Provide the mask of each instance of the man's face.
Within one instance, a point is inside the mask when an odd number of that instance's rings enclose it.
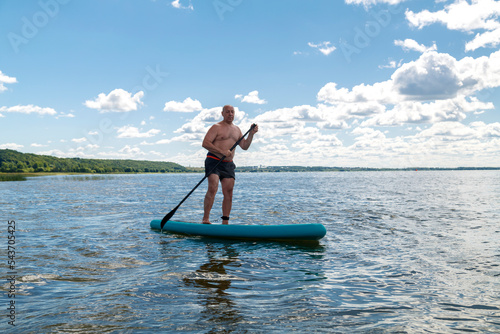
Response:
[[[235,112],[233,107],[229,106],[230,107],[225,107],[223,111],[222,110],[222,115],[224,119],[224,121],[231,122],[235,119],[234,118]]]

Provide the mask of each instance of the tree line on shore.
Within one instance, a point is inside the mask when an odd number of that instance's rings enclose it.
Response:
[[[90,159],[72,158],[59,158],[51,156],[23,153],[14,150],[6,149],[0,149],[0,173],[170,173],[203,172],[204,168],[196,168],[186,167],[172,162],[152,161],[126,160]],[[367,171],[393,171],[397,170],[412,171],[435,170],[498,170],[500,167],[469,167],[447,168],[422,167],[394,168],[339,167],[271,166],[255,166],[253,167],[238,167],[236,172],[325,172],[329,171],[344,172]]]
[[[6,149],[0,149],[0,172],[5,173],[177,173],[194,171],[194,169],[187,168],[175,163],[158,161],[118,160],[96,159],[66,158],[59,158],[51,156],[23,153],[14,150]]]

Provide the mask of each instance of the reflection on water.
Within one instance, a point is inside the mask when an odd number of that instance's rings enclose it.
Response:
[[[232,278],[226,270],[225,266],[231,265],[238,267],[237,261],[238,253],[230,244],[223,244],[221,248],[219,244],[206,243],[208,262],[203,264],[193,273],[182,279],[187,286],[192,286],[198,288],[200,303],[204,308],[201,314],[199,321],[205,323],[207,328],[213,328],[207,333],[220,333],[221,330],[229,331],[233,325],[241,321],[243,317],[235,307],[235,303],[232,299],[231,295],[225,291],[230,288]]]
[[[33,178],[20,182],[0,183],[0,211],[4,219],[16,219],[16,237],[18,328],[19,333],[138,333],[161,332],[201,333],[287,333],[291,332],[344,333],[401,333],[500,332],[500,260],[498,244],[500,233],[500,171],[443,171],[439,172],[394,172],[241,174],[238,178],[232,214],[232,223],[272,224],[322,222],[329,233],[315,246],[266,242],[232,242],[179,236],[150,230],[149,222],[162,216],[176,206],[200,179],[200,175],[115,175],[96,178],[56,176]],[[203,189],[192,195],[175,214],[178,220],[198,221],[202,218]],[[2,271],[0,288],[4,294],[10,288]],[[0,331],[9,332],[8,322],[0,322]],[[219,193],[214,206],[214,217],[222,199]]]

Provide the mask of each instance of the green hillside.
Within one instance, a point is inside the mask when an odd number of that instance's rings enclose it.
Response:
[[[57,158],[57,157],[24,153],[8,149],[0,149],[0,172],[7,173],[38,173],[42,172],[67,173],[170,173],[189,172],[191,170],[178,164],[170,162],[127,160],[82,159],[78,158]]]

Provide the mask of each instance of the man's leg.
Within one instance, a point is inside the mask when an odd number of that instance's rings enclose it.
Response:
[[[216,174],[210,174],[207,179],[208,179],[208,188],[205,196],[204,203],[204,214],[203,218],[202,223],[209,224],[210,224],[210,214],[214,201],[218,188],[219,178],[220,177]]]
[[[223,216],[229,217],[231,212],[233,195],[233,190],[235,182],[235,179],[231,178],[225,178],[221,180],[223,196],[222,210]],[[228,220],[223,220],[222,224],[228,224]]]

